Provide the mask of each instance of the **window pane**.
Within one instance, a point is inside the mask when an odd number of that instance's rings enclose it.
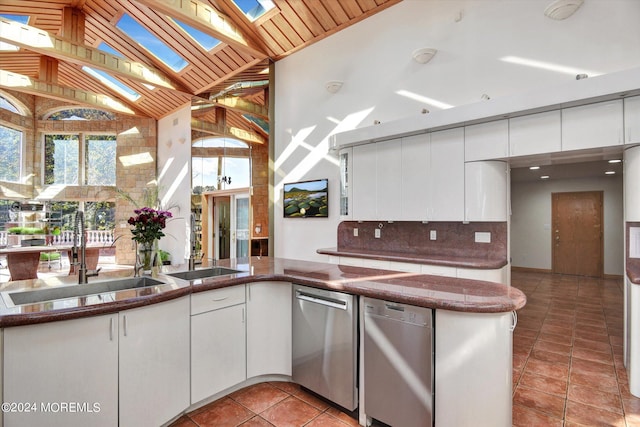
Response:
[[[0,125],[0,180],[16,182],[20,181],[21,165],[22,132],[17,130]]]
[[[221,189],[232,189],[250,187],[250,163],[248,158],[224,157],[224,164],[223,175],[227,177],[227,182],[222,181]]]
[[[79,143],[79,139],[78,135],[46,135],[45,140],[45,184],[78,184]]]
[[[218,189],[217,183],[218,169],[218,157],[205,158],[201,157],[192,157],[192,188],[194,194],[200,194],[204,191],[212,191]]]
[[[85,143],[85,173],[87,185],[116,185],[116,148],[117,144],[115,135],[103,135],[101,136],[87,136]]]

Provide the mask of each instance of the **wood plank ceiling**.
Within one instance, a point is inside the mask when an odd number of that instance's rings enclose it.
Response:
[[[239,129],[243,139],[252,142],[266,142],[268,138],[265,131],[242,116],[246,114],[268,121],[268,70],[269,64],[393,5],[402,0],[272,0],[276,6],[252,22],[231,0],[1,0],[0,15],[24,15],[30,17],[26,25],[0,17],[0,41],[20,47],[17,51],[0,50],[0,87],[29,92],[9,82],[16,82],[16,76],[41,88],[34,94],[72,101],[62,93],[71,88],[75,94],[89,95],[85,99],[102,99],[106,96],[129,109],[131,113],[160,119],[188,102],[207,107],[194,114],[194,119],[209,123],[213,133],[230,134],[227,129]],[[177,72],[149,52],[116,26],[124,14],[128,14],[187,61],[187,66]],[[103,69],[141,96],[133,102],[82,70],[82,66]],[[182,29],[174,19],[220,40],[219,44],[208,51]],[[97,49],[104,42],[119,53],[126,61]],[[36,37],[51,40],[52,46],[33,43]],[[112,64],[126,62],[126,66]]]

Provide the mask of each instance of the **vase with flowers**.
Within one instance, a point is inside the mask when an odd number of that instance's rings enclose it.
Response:
[[[128,223],[133,226],[132,233],[132,238],[137,244],[139,261],[144,274],[150,274],[155,260],[158,248],[157,245],[158,240],[165,235],[163,230],[166,226],[167,220],[173,216],[169,211],[159,210],[147,207],[133,210],[135,215],[129,218]]]

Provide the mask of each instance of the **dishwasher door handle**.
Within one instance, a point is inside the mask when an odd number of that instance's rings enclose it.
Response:
[[[348,306],[348,302],[325,297],[318,295],[313,295],[299,291],[296,291],[296,298],[300,300],[306,301],[317,304],[339,309],[343,310],[347,310]]]

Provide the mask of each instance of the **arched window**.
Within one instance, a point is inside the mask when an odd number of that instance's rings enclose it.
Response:
[[[231,138],[207,137],[196,140],[192,144],[192,193],[197,194],[207,191],[250,187],[251,183],[251,171],[250,148],[247,143]]]
[[[6,98],[2,96],[0,96],[0,108],[2,108],[17,114],[21,114],[18,108],[11,102]]]
[[[48,113],[43,116],[43,120],[115,120],[116,116],[114,113],[98,109],[78,107],[64,107],[64,109],[58,109]]]
[[[18,114],[24,116],[29,116],[30,112],[26,105],[24,105],[21,101],[9,94],[0,90],[0,108],[4,109],[13,113]]]

